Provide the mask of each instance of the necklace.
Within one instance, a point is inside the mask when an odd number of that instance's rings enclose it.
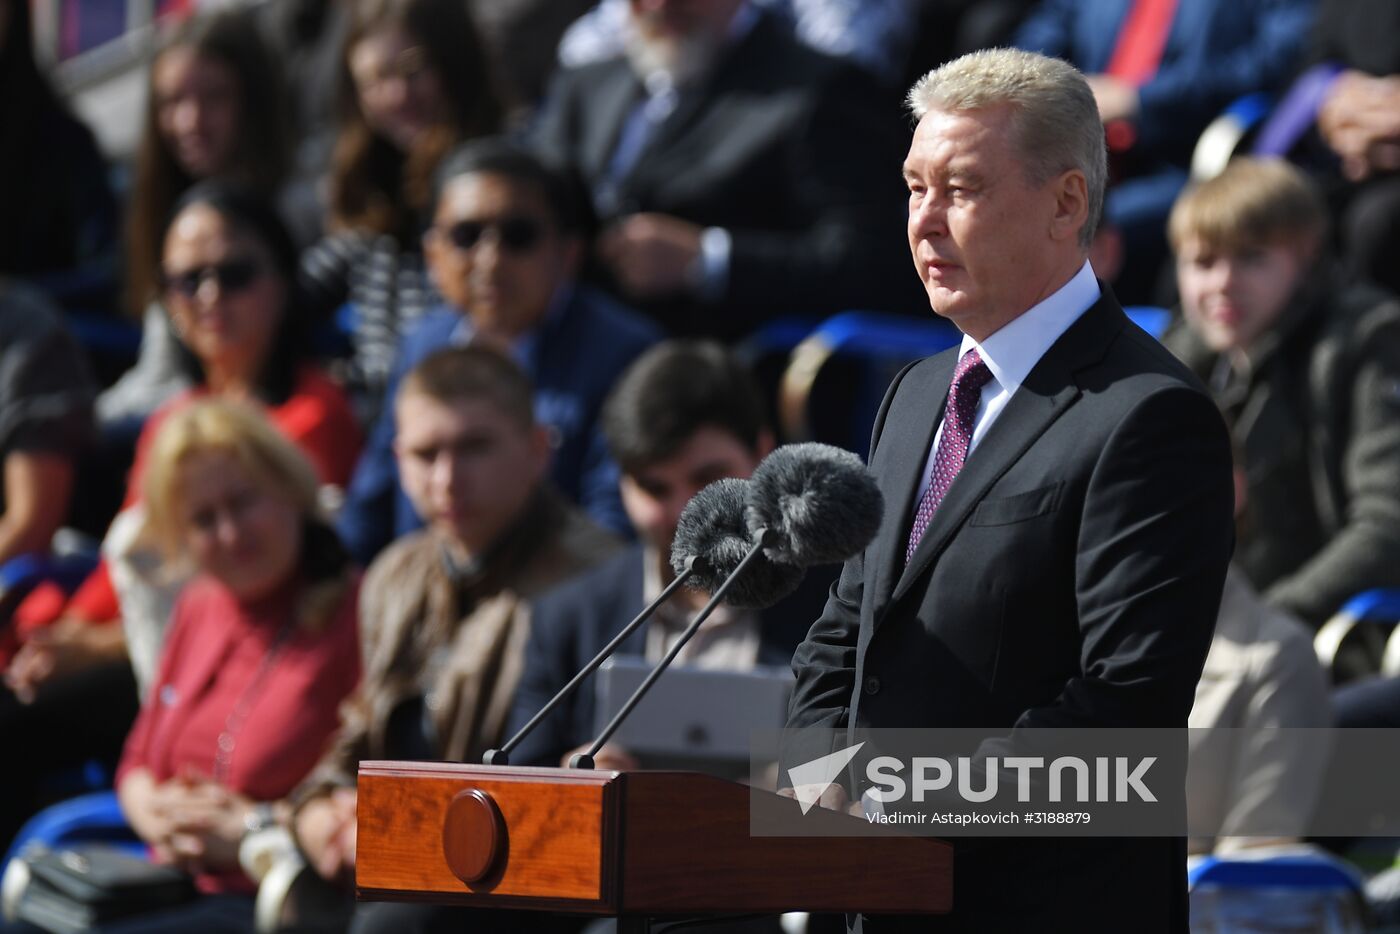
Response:
[[[237,740],[255,703],[263,685],[294,627],[294,618],[289,618],[281,627],[263,657],[258,669],[227,716],[224,730],[218,735],[211,777],[215,782],[226,785]]]

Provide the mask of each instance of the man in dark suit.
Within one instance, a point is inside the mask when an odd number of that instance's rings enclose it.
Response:
[[[658,318],[672,333],[730,338],[749,332],[764,320],[784,313],[817,317],[851,307],[900,310],[912,296],[907,278],[899,275],[897,237],[888,223],[901,197],[894,174],[901,147],[896,107],[865,73],[802,46],[781,19],[744,0],[631,0],[628,54],[560,73],[533,131],[533,141],[543,154],[578,172],[591,191],[605,229],[599,240],[600,275],[628,301]]]
[[[882,530],[864,553],[848,561],[825,609],[794,657],[797,680],[789,727],[971,727],[1028,738],[1027,729],[1050,727],[1184,727],[1208,648],[1232,545],[1230,452],[1225,427],[1202,387],[1164,350],[1127,320],[1114,297],[1095,280],[1085,255],[1104,196],[1105,154],[1094,98],[1081,74],[1062,62],[1018,51],[994,50],[957,59],[921,79],[908,96],[918,123],[905,163],[910,250],[933,309],[965,332],[961,348],[912,364],[895,378],[874,424],[870,463],[888,503]],[[952,915],[938,920],[863,919],[864,930],[1014,931],[1187,930],[1183,839],[963,839],[955,843]]]
[[[747,371],[728,352],[710,342],[675,341],[662,344],[642,356],[619,383],[604,411],[604,427],[612,453],[622,468],[623,504],[642,542],[535,601],[525,665],[507,733],[520,728],[671,581],[670,547],[681,511],[697,491],[716,479],[748,476],[773,446],[760,398]],[[810,620],[819,610],[835,569],[815,569],[797,592],[768,611],[742,611],[722,606],[679,655],[678,663],[739,670],[762,665],[787,665]],[[558,766],[595,735],[595,680],[590,678],[571,699],[552,712],[512,753],[513,764]],[[682,590],[661,607],[656,616],[621,645],[618,654],[659,659],[709,596],[698,591]],[[595,760],[599,768],[636,768],[636,762],[628,752],[610,743]]]

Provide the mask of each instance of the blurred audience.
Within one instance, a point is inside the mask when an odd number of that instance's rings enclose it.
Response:
[[[1400,292],[1400,164],[1400,6],[1388,0],[1322,0],[1314,36],[1314,59],[1341,68],[1322,101],[1317,124],[1325,142],[1339,162],[1341,179],[1331,174],[1333,199],[1340,216],[1338,232],[1349,272],[1368,277],[1392,291]]]
[[[174,864],[193,873],[204,897],[194,903],[118,922],[121,931],[252,931],[254,887],[238,862],[243,836],[287,817],[277,804],[309,772],[336,726],[338,704],[357,684],[360,672],[356,617],[357,574],[318,508],[318,477],[305,456],[255,409],[223,399],[191,404],[165,420],[152,443],[144,487],[152,525],[171,560],[190,562],[198,573],[180,593],[152,688],[125,746],[116,782],[122,810],[157,862]]]
[[[0,226],[0,276],[23,280],[40,289],[65,308],[109,313],[115,297],[117,207],[110,187],[108,169],[90,130],[70,113],[35,62],[29,0],[0,0],[0,161],[0,204],[4,205],[6,223]]]
[[[190,186],[204,179],[228,179],[248,187],[270,200],[278,197],[287,167],[287,129],[276,62],[250,18],[242,11],[226,11],[193,18],[177,29],[153,60],[149,74],[148,97],[127,207],[125,283],[129,313],[142,319],[142,346],[137,364],[99,398],[98,415],[116,435],[131,436],[149,414],[190,385],[179,364],[178,344],[163,306],[160,276],[163,235],[175,204]]]
[[[265,406],[273,423],[310,458],[322,483],[345,485],[358,451],[358,429],[344,395],[320,372],[302,360],[301,320],[293,314],[295,250],[274,209],[247,191],[224,182],[203,182],[184,193],[163,236],[162,278],[165,301],[182,342],[181,357],[193,389],[175,398],[147,421],[138,445],[125,506],[104,543],[104,560],[70,599],[52,584],[37,588],[16,611],[17,631],[25,642],[5,674],[12,691],[30,704],[19,716],[53,725],[91,717],[96,709],[118,743],[135,712],[136,676],[148,681],[163,639],[169,608],[168,596],[178,589],[176,570],[149,556],[147,512],[140,498],[150,446],[163,420],[201,396],[246,400]],[[20,816],[31,811],[32,786],[53,767],[102,756],[103,745],[75,749],[65,728],[38,733],[26,750],[24,766],[3,770],[9,789],[0,802]]]
[[[920,6],[931,5],[917,0],[752,0],[757,5],[785,19],[801,42],[820,52],[852,61],[887,84],[900,82],[913,39]],[[632,22],[628,10],[629,0],[601,0],[596,7],[570,24],[559,43],[559,61],[567,67],[576,67],[624,54],[628,44],[635,41]],[[938,3],[944,10],[959,3]]]
[[[899,245],[899,167],[903,142],[894,102],[868,75],[802,46],[780,16],[744,0],[629,0],[630,38],[624,55],[559,73],[531,136],[542,155],[582,175],[604,225],[591,274],[676,333],[738,338],[779,314],[818,317],[851,307],[907,311],[920,307]]]
[[[354,865],[356,768],[360,760],[393,758],[479,761],[483,752],[500,741],[522,665],[527,601],[548,587],[607,557],[615,540],[566,503],[548,483],[549,437],[534,418],[530,381],[515,363],[485,347],[439,349],[406,374],[397,391],[395,448],[404,489],[429,525],[396,541],[368,568],[361,603],[364,683],[344,707],[335,743],[297,797],[296,835],[303,852],[325,879],[348,879]],[[357,922],[356,931],[383,930],[403,934],[415,928],[393,922],[397,908],[361,905],[382,927]]]
[[[627,529],[618,494],[618,474],[598,427],[601,405],[616,378],[637,355],[661,336],[653,324],[603,295],[574,281],[586,243],[585,209],[571,187],[530,153],[498,137],[468,142],[446,158],[437,175],[431,225],[423,237],[429,268],[446,302],[423,318],[402,342],[389,388],[390,398],[402,375],[438,348],[481,342],[509,353],[534,381],[536,418],[551,432],[551,480],[598,523],[620,532]],[[400,486],[394,454],[395,410],[391,405],[382,411],[355,472],[339,522],[342,537],[358,560],[366,564],[393,538],[420,527],[423,521]]]
[[[1173,202],[1185,184],[1195,142],[1208,123],[1235,99],[1250,92],[1279,90],[1302,58],[1314,12],[1314,0],[1181,0],[1175,4],[1146,0],[1042,0],[1016,32],[1015,46],[1068,60],[1087,75],[1108,134],[1111,184],[1106,200],[1105,222],[1120,230],[1125,244],[1125,264],[1114,291],[1125,304],[1153,302],[1167,251],[1163,227]]]
[[[430,218],[432,177],[440,161],[457,142],[498,131],[503,108],[493,85],[483,46],[469,16],[465,0],[354,0],[342,61],[340,119],[329,179],[329,234],[304,254],[302,271],[310,315],[320,320],[350,305],[352,358],[347,381],[363,421],[375,417],[389,377],[398,341],[417,319],[441,301],[425,269],[421,240]]]
[[[1372,587],[1400,586],[1400,300],[1344,278],[1322,250],[1328,222],[1320,195],[1298,170],[1284,162],[1242,159],[1232,162],[1222,174],[1186,192],[1171,211],[1170,235],[1175,256],[1184,319],[1165,336],[1165,343],[1204,380],[1231,421],[1248,470],[1249,519],[1236,548],[1235,561],[1270,604],[1318,627],[1352,595]]]
[[[58,310],[40,293],[17,282],[0,279],[0,565],[21,554],[47,552],[54,534],[67,518],[76,465],[91,440],[94,384],[82,351],[64,327]]]
[[[732,355],[713,342],[669,341],[649,351],[627,372],[608,401],[603,418],[610,448],[623,470],[623,501],[641,542],[542,597],[534,604],[524,670],[507,732],[518,730],[640,611],[674,581],[669,554],[680,515],[692,496],[710,483],[725,477],[747,478],[773,446],[773,435],[752,377]],[[819,616],[836,568],[813,569],[797,592],[765,611],[719,607],[677,657],[677,664],[746,671],[758,664],[787,666],[812,620]],[[596,735],[595,678],[589,678],[511,752],[513,764],[559,766]],[[663,605],[649,623],[624,641],[617,652],[659,662],[710,596],[695,589],[681,589]],[[618,744],[610,743],[594,758],[598,769],[637,768],[637,758]]]

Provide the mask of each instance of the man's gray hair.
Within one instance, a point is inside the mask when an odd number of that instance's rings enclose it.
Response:
[[[912,86],[905,102],[917,120],[930,111],[957,113],[1008,104],[1014,108],[1014,124],[1030,182],[1040,185],[1065,170],[1080,169],[1087,182],[1088,218],[1079,235],[1080,244],[1086,249],[1092,241],[1102,209],[1107,173],[1104,133],[1094,96],[1082,74],[1066,62],[1034,53],[1009,49],[989,49],[966,54],[926,74]]]

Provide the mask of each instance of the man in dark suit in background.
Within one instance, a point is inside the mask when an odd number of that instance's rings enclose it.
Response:
[[[646,352],[621,379],[604,411],[604,428],[612,453],[623,470],[623,504],[642,542],[549,593],[534,604],[525,665],[507,733],[519,729],[674,578],[668,561],[679,515],[694,494],[711,482],[726,477],[748,477],[774,443],[752,377],[734,357],[713,342],[671,341]],[[755,664],[787,665],[810,620],[820,609],[835,568],[814,569],[798,591],[767,611],[750,611],[721,606],[680,654],[678,663],[733,670],[751,669]],[[512,752],[513,764],[558,766],[595,735],[595,680],[590,678],[573,697],[556,710]],[[620,646],[618,654],[660,659],[709,595],[684,588],[664,604],[655,617]],[[611,743],[595,759],[598,768],[636,768],[632,754]]]
[[[1208,648],[1232,545],[1230,450],[1225,427],[1202,387],[1163,349],[1127,320],[1114,297],[1096,281],[1085,255],[1104,196],[1105,154],[1095,100],[1081,74],[1062,62],[1018,51],[997,50],[964,56],[925,76],[908,95],[918,125],[905,162],[910,250],[932,307],[966,334],[961,347],[911,365],[895,378],[874,424],[870,463],[888,504],[882,529],[864,553],[848,561],[822,615],[793,659],[798,682],[790,712],[790,728],[967,727],[1017,734],[1043,727],[1184,727]],[[864,930],[1052,931],[1187,930],[1183,839],[961,839],[956,843],[952,915],[941,919],[863,918]]]
[[[889,222],[898,210],[900,193],[895,175],[901,148],[897,109],[866,73],[803,46],[780,18],[745,0],[630,0],[631,29],[626,55],[560,73],[531,137],[542,154],[578,172],[591,190],[604,230],[598,242],[599,273],[629,302],[659,319],[674,334],[733,338],[782,313],[818,317],[851,307],[897,310],[908,307],[912,284],[900,272],[897,236]]]

